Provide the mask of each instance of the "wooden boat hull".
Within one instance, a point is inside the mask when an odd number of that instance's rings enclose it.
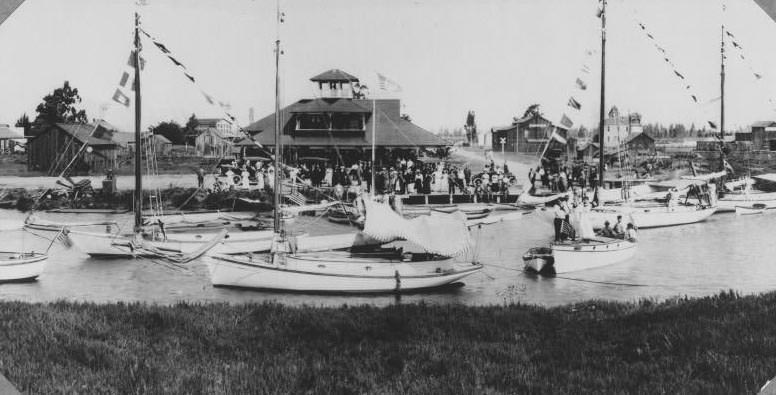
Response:
[[[48,256],[46,254],[38,253],[1,252],[0,252],[0,283],[33,281],[42,274],[45,268]]]
[[[762,214],[769,210],[772,210],[773,208],[760,203],[756,203],[751,205],[741,206],[736,206],[735,211],[736,215],[747,215]]]
[[[137,252],[129,247],[130,237],[104,233],[73,231],[69,231],[68,236],[76,247],[83,252],[95,258],[129,258],[138,256]],[[240,254],[269,251],[272,245],[273,231],[229,232],[226,238],[211,249],[208,254]],[[324,251],[360,247],[382,245],[379,241],[369,238],[360,233],[344,233],[340,234],[315,236],[299,235],[296,239],[298,251]],[[168,235],[167,241],[155,240],[147,240],[151,246],[185,254],[193,253],[215,236],[212,232],[202,234],[180,234]]]
[[[613,225],[616,223],[618,214],[623,216],[623,222],[628,223],[632,217],[636,226],[642,229],[649,228],[683,225],[704,221],[716,211],[716,207],[704,208],[698,208],[695,206],[678,206],[668,207],[664,206],[650,207],[639,207],[614,206],[591,210],[589,218],[594,228],[602,228],[605,221],[609,221]]]
[[[548,248],[530,249],[523,257],[525,270],[531,272],[558,274],[591,269],[610,265],[628,260],[635,254],[637,244],[627,240],[602,238],[595,241],[554,243]]]
[[[728,194],[724,198],[720,198],[717,202],[718,212],[734,212],[738,206],[750,206],[754,204],[764,204],[766,208],[776,208],[776,194],[768,193],[764,193],[760,194],[749,194],[746,200],[744,195],[732,195]],[[759,196],[761,195],[769,195],[767,196]],[[774,195],[774,197],[770,197],[770,195]]]
[[[326,293],[379,293],[406,292],[437,288],[454,283],[482,269],[480,264],[456,264],[449,258],[440,260],[416,262],[404,262],[400,260],[349,258],[323,255],[319,256],[278,256],[282,263],[271,263],[263,257],[258,259],[246,257],[216,255],[209,258],[208,264],[212,285],[291,292]]]

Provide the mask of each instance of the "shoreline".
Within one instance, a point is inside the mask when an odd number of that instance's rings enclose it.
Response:
[[[677,298],[657,303],[647,299],[632,303],[590,301],[549,308],[519,304],[485,306],[402,304],[388,306],[290,307],[275,303],[150,305],[143,303],[76,303],[63,301],[48,303],[0,302],[0,322],[4,329],[0,342],[0,371],[22,392],[219,392],[362,393],[366,392],[411,393],[544,393],[635,392],[754,393],[776,373],[771,361],[776,348],[776,292],[742,297],[732,291],[701,298]]]

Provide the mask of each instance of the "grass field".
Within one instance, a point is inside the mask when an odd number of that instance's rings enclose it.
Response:
[[[515,305],[486,307],[419,305],[396,305],[389,307],[294,308],[273,304],[227,305],[223,304],[159,306],[136,304],[83,304],[64,302],[40,305],[17,302],[0,302],[0,371],[23,392],[34,393],[463,393],[755,393],[776,371],[776,294],[747,297],[726,293],[712,297],[656,303],[645,301],[635,304],[591,302],[554,308]]]

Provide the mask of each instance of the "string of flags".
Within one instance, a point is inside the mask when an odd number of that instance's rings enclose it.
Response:
[[[587,82],[584,80],[588,77],[580,76],[576,77],[574,85],[576,92],[570,96],[566,105],[577,112],[580,112],[583,104],[574,96],[587,90],[588,86]],[[590,74],[591,69],[589,65],[595,52],[591,50],[585,50],[585,58],[582,66],[579,71],[583,74]],[[569,129],[574,125],[574,121],[568,114],[563,112],[559,124]]]
[[[743,48],[737,40],[735,36],[729,30],[725,29],[725,34],[731,39],[731,43],[734,48],[738,51],[738,56],[746,65],[749,70],[752,74],[755,79],[758,80],[762,79],[762,74],[756,71],[752,65],[745,56]]]
[[[196,79],[184,64],[175,57],[173,55],[169,48],[159,40],[149,34],[148,32],[141,28],[141,33],[150,39],[156,48],[173,63],[176,67],[180,69],[183,74],[189,81],[198,86]],[[227,117],[234,122],[236,119],[233,115],[229,113],[229,105],[225,102],[214,99],[214,97],[200,88],[198,89],[208,103],[212,105],[218,105],[224,112]]]
[[[135,90],[134,70],[136,66],[136,56],[135,51],[131,51],[127,63],[129,69],[123,71],[119,81],[118,86],[115,90],[113,95],[112,100],[128,108],[131,102],[128,91],[134,92]],[[143,70],[145,65],[145,60],[140,56],[140,69]]]
[[[699,102],[698,97],[695,93],[693,88],[682,73],[678,72],[678,68],[669,56],[665,48],[661,46],[647,28],[643,22],[636,20],[636,22],[641,30],[642,30],[653,45],[661,55],[665,63],[670,66],[675,76],[681,80],[682,84],[695,104]]]

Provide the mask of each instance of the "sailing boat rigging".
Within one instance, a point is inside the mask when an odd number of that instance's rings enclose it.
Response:
[[[300,292],[372,293],[413,291],[443,286],[457,281],[482,269],[482,265],[478,263],[456,263],[452,257],[466,252],[470,243],[464,216],[433,217],[445,223],[445,229],[452,230],[458,229],[459,240],[445,236],[444,245],[452,245],[453,249],[448,251],[439,247],[439,240],[434,240],[433,229],[429,224],[409,223],[384,204],[364,199],[364,203],[367,208],[364,235],[375,236],[383,243],[404,239],[414,241],[427,251],[423,253],[406,253],[400,248],[382,248],[363,252],[345,251],[330,251],[315,253],[297,251],[295,238],[286,234],[281,216],[281,178],[283,174],[281,158],[282,153],[279,93],[281,41],[278,34],[275,41],[275,100],[274,161],[277,171],[274,182],[275,206],[273,221],[274,234],[273,247],[268,255],[262,257],[212,254],[208,263],[212,285]],[[276,24],[280,25],[282,15],[278,7]],[[408,228],[415,230],[409,233],[402,231]],[[386,228],[385,223],[391,223],[394,227]],[[446,257],[443,252],[451,252]]]

